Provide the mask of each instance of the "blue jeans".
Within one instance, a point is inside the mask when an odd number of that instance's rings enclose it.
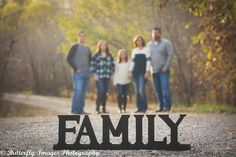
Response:
[[[91,72],[74,72],[73,75],[73,86],[74,92],[72,102],[72,112],[82,112],[84,111],[85,99],[87,89],[89,81],[90,73]]]
[[[160,104],[160,109],[170,109],[171,107],[171,93],[169,87],[169,78],[170,72],[160,72],[156,73],[153,73],[153,80],[154,86],[156,93],[158,96]]]
[[[122,84],[117,84],[117,92],[118,96],[122,96],[126,97],[128,94],[128,92],[129,84],[121,85]]]
[[[144,76],[144,74],[137,74],[133,76],[135,86],[136,94],[136,101],[137,111],[142,112],[146,112],[147,108],[147,101],[145,91],[146,80]]]
[[[120,110],[124,109],[125,111],[126,109],[127,101],[127,97],[129,88],[129,84],[123,84],[125,85],[121,84],[117,84],[117,99]]]
[[[97,109],[95,110],[98,110],[100,105],[104,106],[102,107],[105,108],[107,99],[107,95],[109,91],[110,78],[99,78],[96,83],[98,92],[97,95],[97,101],[96,99]]]

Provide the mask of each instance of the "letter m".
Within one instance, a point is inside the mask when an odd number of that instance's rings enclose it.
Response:
[[[109,131],[111,131],[112,135],[116,137],[119,137],[122,133],[122,143],[120,144],[128,144],[128,120],[130,116],[128,115],[122,115],[119,121],[116,130],[114,127],[109,116],[110,115],[101,115],[101,116],[103,120],[103,140],[102,145],[107,145],[105,146],[112,145],[110,142]]]

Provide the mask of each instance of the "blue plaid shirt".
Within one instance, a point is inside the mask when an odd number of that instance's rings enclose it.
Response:
[[[114,72],[114,60],[111,54],[107,54],[109,55],[105,57],[102,57],[100,53],[96,53],[92,58],[91,63],[91,72],[96,74],[98,77],[99,78],[110,78]]]

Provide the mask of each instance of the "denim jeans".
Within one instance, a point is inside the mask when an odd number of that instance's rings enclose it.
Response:
[[[83,72],[74,72],[73,75],[73,88],[74,92],[72,102],[72,112],[83,112],[84,110],[85,102],[85,98],[88,85],[89,82],[90,72],[85,72],[81,71]]]
[[[158,96],[160,105],[160,109],[170,109],[171,107],[171,93],[169,87],[169,78],[170,72],[160,72],[156,73],[153,73],[153,80],[154,86],[156,93]]]
[[[120,110],[124,109],[125,111],[127,103],[127,98],[129,86],[129,84],[123,84],[125,85],[119,84],[117,84],[117,97],[118,103]]]
[[[107,99],[107,95],[109,90],[110,78],[99,78],[96,83],[98,92],[97,95],[97,101],[96,99],[97,108],[97,110],[100,105],[102,105],[105,109]]]
[[[129,84],[121,85],[122,84],[117,84],[117,94],[120,96],[127,96],[128,92]]]
[[[137,74],[133,76],[135,86],[136,94],[136,101],[137,111],[142,112],[146,112],[147,108],[147,101],[145,92],[146,80],[144,76],[144,74]]]

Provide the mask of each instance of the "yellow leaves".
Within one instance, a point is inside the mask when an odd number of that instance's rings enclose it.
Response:
[[[29,5],[25,7],[25,9],[24,13],[22,17],[22,19],[27,20],[37,19],[39,17],[47,18],[47,16],[50,16],[51,10],[51,6],[49,2],[45,1],[34,1],[31,3],[29,3]]]
[[[61,51],[64,55],[65,53],[65,57],[66,56],[71,45],[65,44],[67,43],[62,43],[58,48],[60,53]]]
[[[202,32],[201,32],[197,35],[192,37],[192,40],[193,44],[197,44],[200,43],[200,45],[203,41],[204,37],[204,33]]]
[[[208,60],[212,60],[212,51],[211,51],[207,53],[207,58]]]
[[[3,17],[4,17],[8,16],[13,15],[20,11],[20,9],[21,9],[19,5],[13,1],[9,1],[6,5],[3,10]]]
[[[186,5],[189,11],[190,12],[195,16],[203,16],[204,11],[205,13],[206,7],[206,2],[204,0],[200,0],[196,1],[192,0],[188,2],[187,5]]]
[[[18,20],[19,14],[20,16],[21,8],[16,2],[12,1],[9,0],[5,6],[3,7],[1,21],[0,31],[5,33],[7,33],[5,34],[10,33],[15,31]]]
[[[67,44],[73,42],[76,36],[76,32],[80,29],[86,30],[87,34],[87,44],[90,45],[92,50],[94,50],[93,46],[101,39],[105,39],[109,41],[110,45],[110,50],[116,53],[117,49],[124,48],[128,50],[133,49],[132,42],[132,38],[137,34],[141,34],[149,38],[150,37],[150,33],[146,26],[148,22],[152,17],[152,12],[150,12],[149,8],[139,5],[139,2],[144,2],[140,0],[129,0],[131,1],[123,0],[118,1],[114,0],[95,0],[97,1],[89,0],[82,0],[78,1],[70,2],[73,6],[74,10],[68,15],[66,19],[60,18],[62,30],[64,30]]]
[[[206,69],[210,69],[212,66],[211,62],[209,61],[207,61],[205,67]]]

